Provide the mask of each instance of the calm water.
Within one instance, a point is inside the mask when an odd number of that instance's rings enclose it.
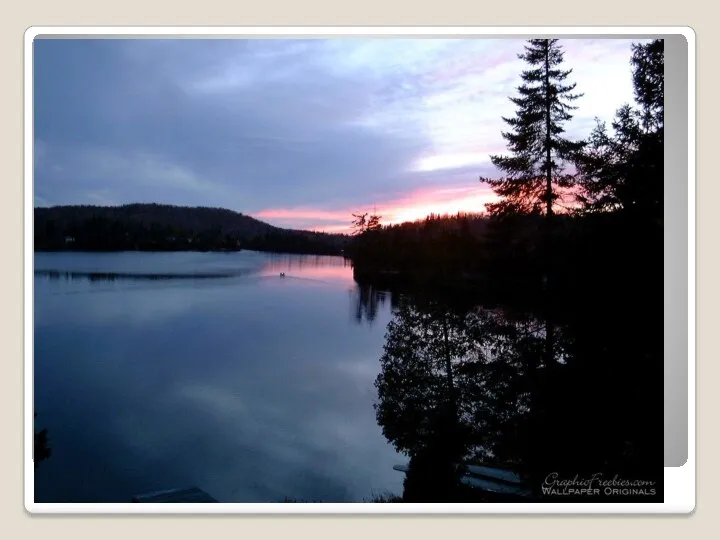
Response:
[[[389,304],[376,305],[373,323],[363,319],[350,266],[337,257],[287,256],[244,252],[236,253],[124,253],[102,254],[39,253],[35,255],[34,397],[37,426],[48,428],[53,455],[36,469],[36,502],[128,502],[135,493],[196,485],[223,502],[273,502],[289,498],[335,502],[359,501],[385,491],[401,494],[403,476],[391,467],[404,461],[383,436],[372,408],[378,397],[373,383],[379,372],[385,329],[391,317]],[[175,279],[149,280],[144,277],[172,275]],[[202,279],[176,279],[196,275],[222,277]]]

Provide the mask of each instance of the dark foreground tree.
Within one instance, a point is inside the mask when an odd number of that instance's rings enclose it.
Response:
[[[582,95],[573,93],[576,85],[565,83],[572,70],[562,70],[563,52],[557,39],[531,39],[519,58],[525,60],[531,68],[522,72],[523,83],[518,89],[519,96],[509,98],[517,107],[516,117],[503,119],[512,129],[502,134],[512,155],[506,156],[491,155],[491,162],[505,174],[499,179],[481,178],[481,182],[487,182],[500,197],[499,202],[486,205],[491,215],[540,213],[544,210],[549,220],[562,191],[573,186],[574,177],[566,171],[566,165],[582,147],[584,143],[571,141],[563,136],[564,131],[563,124],[572,118],[571,111],[576,108],[571,103]]]
[[[661,131],[664,126],[664,41],[660,38],[646,44],[632,44],[633,55],[632,59],[634,91],[636,100],[640,109],[643,128],[647,132],[654,132]]]
[[[598,121],[585,150],[578,154],[576,166],[580,174],[582,188],[578,193],[581,212],[590,213],[619,211],[626,217],[631,217],[634,223],[660,223],[662,218],[663,200],[664,102],[664,49],[662,40],[656,40],[649,43],[633,45],[632,72],[636,106],[627,104],[618,109],[612,125],[612,133],[609,133],[604,123]]]

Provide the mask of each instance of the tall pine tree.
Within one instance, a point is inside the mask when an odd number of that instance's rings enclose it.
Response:
[[[561,198],[562,191],[574,187],[576,177],[567,170],[567,165],[574,163],[575,157],[584,147],[585,142],[575,142],[563,137],[565,130],[563,125],[572,118],[571,111],[577,108],[571,104],[583,94],[573,93],[577,84],[566,82],[572,71],[561,69],[565,57],[557,39],[530,39],[525,46],[525,52],[519,55],[530,67],[521,73],[523,84],[517,88],[519,96],[509,98],[517,107],[516,117],[503,119],[512,129],[502,134],[512,155],[506,156],[491,155],[491,162],[506,175],[498,179],[481,178],[480,180],[489,184],[500,198],[499,202],[485,206],[491,215],[500,216],[545,213],[544,242],[542,266],[546,336],[545,345],[545,365],[549,368],[555,365],[554,358],[555,341],[553,303],[555,256],[552,238],[554,207]],[[535,402],[533,412],[542,408]]]
[[[499,202],[486,205],[490,215],[541,213],[544,209],[549,222],[561,190],[572,187],[574,177],[565,170],[565,166],[584,145],[580,142],[573,142],[563,137],[563,124],[572,118],[571,111],[577,108],[571,105],[582,94],[574,94],[575,84],[565,83],[572,70],[562,70],[563,52],[557,39],[530,39],[526,45],[524,54],[517,55],[531,66],[521,74],[523,83],[518,89],[519,96],[509,98],[517,107],[516,117],[503,119],[512,129],[501,134],[508,144],[511,156],[491,156],[492,163],[506,175],[498,179],[480,178],[482,182],[488,183],[501,198]]]

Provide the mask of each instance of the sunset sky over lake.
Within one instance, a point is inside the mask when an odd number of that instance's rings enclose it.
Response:
[[[347,232],[353,213],[376,210],[386,224],[418,219],[430,213],[480,212],[494,194],[477,180],[479,176],[497,176],[488,155],[505,152],[503,116],[513,116],[514,106],[507,97],[515,94],[525,63],[516,56],[523,51],[523,39],[378,39],[320,39],[201,40],[37,39],[34,45],[34,206],[69,204],[111,205],[140,202],[229,208],[282,227]],[[633,100],[630,64],[632,40],[612,39],[563,39],[566,66],[583,97],[567,130],[571,138],[587,137],[597,116],[609,123],[618,107]]]

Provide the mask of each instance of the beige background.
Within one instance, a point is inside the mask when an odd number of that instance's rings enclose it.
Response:
[[[358,3],[320,0],[286,3],[267,0],[249,5],[233,0],[205,0],[193,3],[129,0],[103,5],[96,0],[39,0],[3,4],[0,38],[0,65],[3,71],[0,99],[0,146],[3,167],[2,256],[0,286],[3,309],[0,331],[2,382],[0,417],[6,432],[0,445],[1,486],[0,511],[3,538],[79,539],[84,538],[138,538],[161,535],[167,538],[216,537],[249,538],[284,537],[375,538],[381,535],[398,538],[468,537],[585,538],[663,538],[714,537],[713,528],[717,529],[717,481],[718,431],[713,410],[717,404],[719,372],[716,344],[711,341],[718,290],[711,276],[718,274],[717,242],[711,230],[714,200],[720,196],[720,182],[710,176],[710,160],[717,137],[718,107],[710,107],[711,88],[717,88],[717,39],[714,33],[717,15],[712,8],[698,8],[699,2],[657,0],[640,4],[622,0],[583,3],[560,0],[549,5],[531,0],[517,0],[496,5],[476,0],[445,0],[422,5],[418,0],[364,0]],[[79,25],[526,25],[690,25],[697,33],[698,178],[697,337],[698,475],[697,510],[691,517],[610,517],[367,516],[267,516],[151,516],[143,517],[29,516],[23,508],[23,378],[23,265],[23,32],[30,25]]]

